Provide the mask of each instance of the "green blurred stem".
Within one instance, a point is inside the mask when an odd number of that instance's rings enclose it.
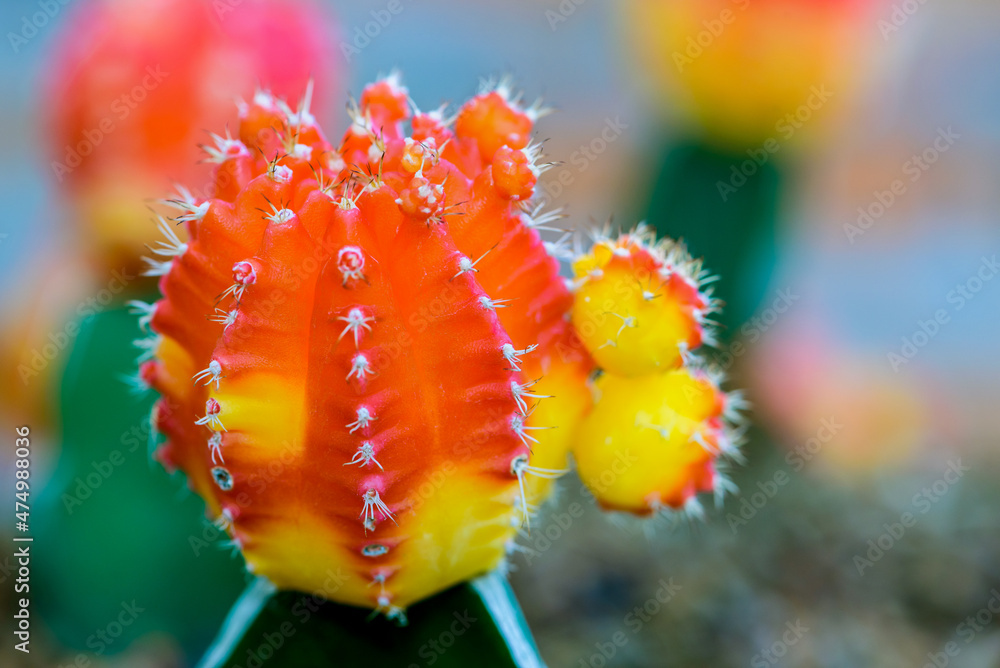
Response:
[[[738,329],[757,309],[768,285],[775,258],[775,243],[778,208],[786,178],[785,167],[777,162],[777,156],[767,154],[755,161],[747,150],[719,148],[698,140],[673,141],[665,146],[646,217],[647,222],[662,235],[684,240],[694,257],[704,257],[706,269],[721,278],[715,283],[715,296],[725,301],[725,311],[714,316],[723,326],[722,339],[730,339]]]
[[[545,668],[511,588],[503,576],[493,573],[452,588],[406,610],[407,623],[401,626],[365,609],[336,604],[299,592],[279,592],[264,578],[254,580],[235,604],[217,638],[198,668],[243,668],[265,664],[291,668],[321,666],[398,666],[410,668],[432,665],[442,668]]]

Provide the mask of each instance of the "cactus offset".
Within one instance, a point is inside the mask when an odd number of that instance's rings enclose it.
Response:
[[[263,94],[241,109],[238,139],[217,137],[209,153],[217,165],[215,198],[203,202],[183,194],[175,201],[189,241],[165,241],[153,266],[161,275],[162,300],[144,310],[153,334],[155,357],[142,365],[140,376],[162,395],[154,412],[154,424],[167,437],[157,456],[169,468],[183,470],[212,513],[223,520],[251,570],[286,588],[316,591],[338,570],[349,576],[328,598],[393,614],[417,600],[500,565],[528,511],[545,494],[547,478],[565,467],[574,425],[588,409],[587,377],[592,364],[566,318],[573,298],[534,226],[539,216],[527,206],[542,166],[528,140],[539,108],[521,109],[502,85],[477,96],[458,111],[454,132],[441,112],[411,112],[406,90],[391,76],[366,88],[338,150],[327,143],[305,105],[295,111]]]
[[[642,515],[673,509],[700,515],[699,492],[714,492],[719,498],[732,487],[721,471],[724,458],[738,456],[740,410],[744,405],[739,393],[727,394],[720,389],[721,374],[706,368],[696,355],[697,348],[714,340],[707,318],[718,306],[704,287],[711,279],[680,245],[667,239],[656,243],[651,233],[643,227],[614,239],[600,236],[589,253],[575,259],[576,297],[571,316],[580,338],[604,372],[595,383],[596,402],[592,411],[583,421],[573,449],[579,475],[604,508]]]
[[[644,515],[667,508],[693,510],[698,508],[696,495],[702,492],[725,493],[729,485],[716,468],[720,456],[736,453],[733,435],[726,425],[726,410],[733,407],[732,401],[719,389],[718,381],[704,372],[679,369],[632,379],[605,373],[597,382],[600,399],[584,422],[574,447],[579,475],[605,508]]]
[[[625,234],[616,239],[599,238],[590,253],[575,259],[574,271],[580,283],[572,316],[577,331],[600,365],[608,371],[628,376],[636,376],[680,367],[687,353],[702,345],[711,334],[704,324],[707,316],[715,307],[709,296],[699,290],[705,280],[699,263],[692,261],[681,247],[669,241],[662,242],[658,247],[651,246],[643,234]]]

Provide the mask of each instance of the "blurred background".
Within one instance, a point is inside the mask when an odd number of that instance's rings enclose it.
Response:
[[[510,74],[530,101],[539,95],[556,111],[537,125],[547,156],[562,163],[544,175],[543,190],[584,244],[588,229],[647,220],[665,235],[683,238],[720,278],[716,293],[727,302],[717,360],[753,403],[746,464],[731,472],[741,491],[694,523],[630,522],[602,514],[571,478],[514,560],[513,582],[546,661],[553,667],[653,666],[1000,666],[1000,447],[1000,348],[1000,4],[978,0],[400,0],[304,2],[289,0],[12,0],[2,3],[0,181],[0,372],[3,490],[14,481],[13,426],[29,424],[32,436],[32,654],[26,658],[9,643],[15,564],[6,547],[0,567],[4,666],[188,666],[198,660],[245,581],[241,560],[204,516],[202,503],[148,458],[150,398],[130,393],[138,330],[124,302],[152,293],[136,259],[156,236],[152,213],[174,179],[198,186],[209,174],[195,146],[234,125],[236,97],[250,98],[257,83],[296,100],[313,78],[315,115],[333,138],[346,126],[345,100],[376,76],[399,67],[415,102],[424,109],[469,97],[484,77]],[[13,520],[0,523],[0,538],[9,546]]]

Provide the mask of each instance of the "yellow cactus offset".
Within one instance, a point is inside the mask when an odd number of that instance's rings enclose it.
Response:
[[[661,510],[680,509],[700,515],[698,493],[713,492],[720,498],[731,485],[721,472],[723,458],[738,456],[740,396],[721,391],[721,374],[709,370],[695,351],[704,344],[714,342],[708,316],[719,306],[704,285],[712,280],[682,246],[668,239],[657,242],[651,232],[642,226],[614,239],[601,235],[590,252],[573,262],[577,290],[571,317],[581,340],[602,370],[594,385],[595,405],[580,427],[573,449],[579,475],[603,508],[645,515]]]
[[[693,262],[681,247],[667,239],[653,246],[651,232],[642,227],[633,232],[614,239],[599,237],[590,253],[579,258],[572,264],[578,286],[572,314],[573,325],[601,368],[617,374],[635,376],[676,368],[682,364],[687,353],[710,341],[710,333],[705,326],[706,319],[715,307],[709,295],[700,290],[707,281],[698,262]]]
[[[604,508],[643,515],[669,508],[698,513],[697,493],[708,492],[721,495],[731,487],[718,468],[719,457],[736,454],[736,436],[729,424],[739,406],[738,401],[722,392],[716,379],[706,372],[688,369],[679,369],[637,378],[626,378],[611,374],[603,374],[596,383],[599,398],[592,412],[584,421],[574,447],[579,475]]]

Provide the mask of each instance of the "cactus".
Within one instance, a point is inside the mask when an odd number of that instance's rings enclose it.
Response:
[[[595,383],[596,403],[581,428],[572,448],[580,477],[604,508],[642,515],[679,509],[700,516],[699,492],[713,492],[719,500],[732,486],[724,474],[725,460],[739,456],[741,395],[720,390],[722,375],[695,356],[700,345],[714,342],[709,316],[720,307],[706,286],[713,279],[676,243],[667,239],[657,243],[647,228],[640,226],[633,232],[614,239],[601,236],[589,253],[574,260],[576,295],[571,317],[580,338],[603,371]]]
[[[396,74],[369,85],[349,108],[351,124],[337,149],[326,140],[304,100],[296,110],[262,92],[241,109],[237,136],[215,136],[206,150],[217,169],[215,197],[201,201],[182,189],[168,204],[176,209],[175,223],[159,220],[165,239],[155,248],[149,271],[160,276],[161,301],[133,305],[152,337],[138,343],[150,353],[140,368],[140,380],[160,392],[153,423],[167,437],[156,456],[169,469],[180,469],[243,554],[249,570],[282,588],[318,592],[333,601],[376,610],[401,621],[406,607],[457,583],[506,566],[507,557],[574,452],[583,479],[605,508],[643,515],[673,508],[694,509],[697,492],[725,490],[719,459],[736,451],[731,422],[740,400],[719,390],[719,377],[697,361],[695,348],[712,339],[706,317],[716,308],[699,267],[673,242],[654,243],[645,229],[598,242],[590,253],[575,259],[576,279],[560,277],[561,248],[539,236],[560,216],[533,201],[535,184],[547,165],[530,137],[542,106],[522,107],[505,83],[487,86],[450,117],[414,108]],[[633,449],[641,464],[623,472],[615,461],[622,443]],[[181,242],[174,225],[184,225],[189,241]]]
[[[875,23],[877,13],[887,4],[877,0],[668,0],[652,2],[633,0],[622,5],[630,43],[636,50],[640,67],[650,76],[650,87],[673,118],[682,106],[714,145],[739,149],[762,148],[773,154],[775,140],[781,144],[810,135],[859,91],[875,42],[863,29]],[[808,123],[794,116],[809,113]]]
[[[450,120],[441,111],[415,112],[396,76],[366,87],[339,148],[330,146],[304,104],[295,111],[262,92],[241,109],[238,138],[215,136],[207,151],[217,166],[216,197],[202,202],[183,191],[171,201],[190,240],[182,243],[171,222],[160,221],[166,236],[149,268],[160,277],[161,301],[136,307],[154,334],[139,376],[162,395],[154,410],[154,424],[168,438],[156,455],[168,469],[181,469],[242,551],[249,569],[283,588],[316,591],[336,571],[350,575],[328,598],[398,616],[407,605],[501,565],[519,529],[565,465],[574,424],[588,407],[585,381],[592,365],[565,317],[573,297],[538,232],[553,217],[527,205],[542,170],[539,148],[527,142],[541,107],[521,108],[502,83],[473,98]]]

